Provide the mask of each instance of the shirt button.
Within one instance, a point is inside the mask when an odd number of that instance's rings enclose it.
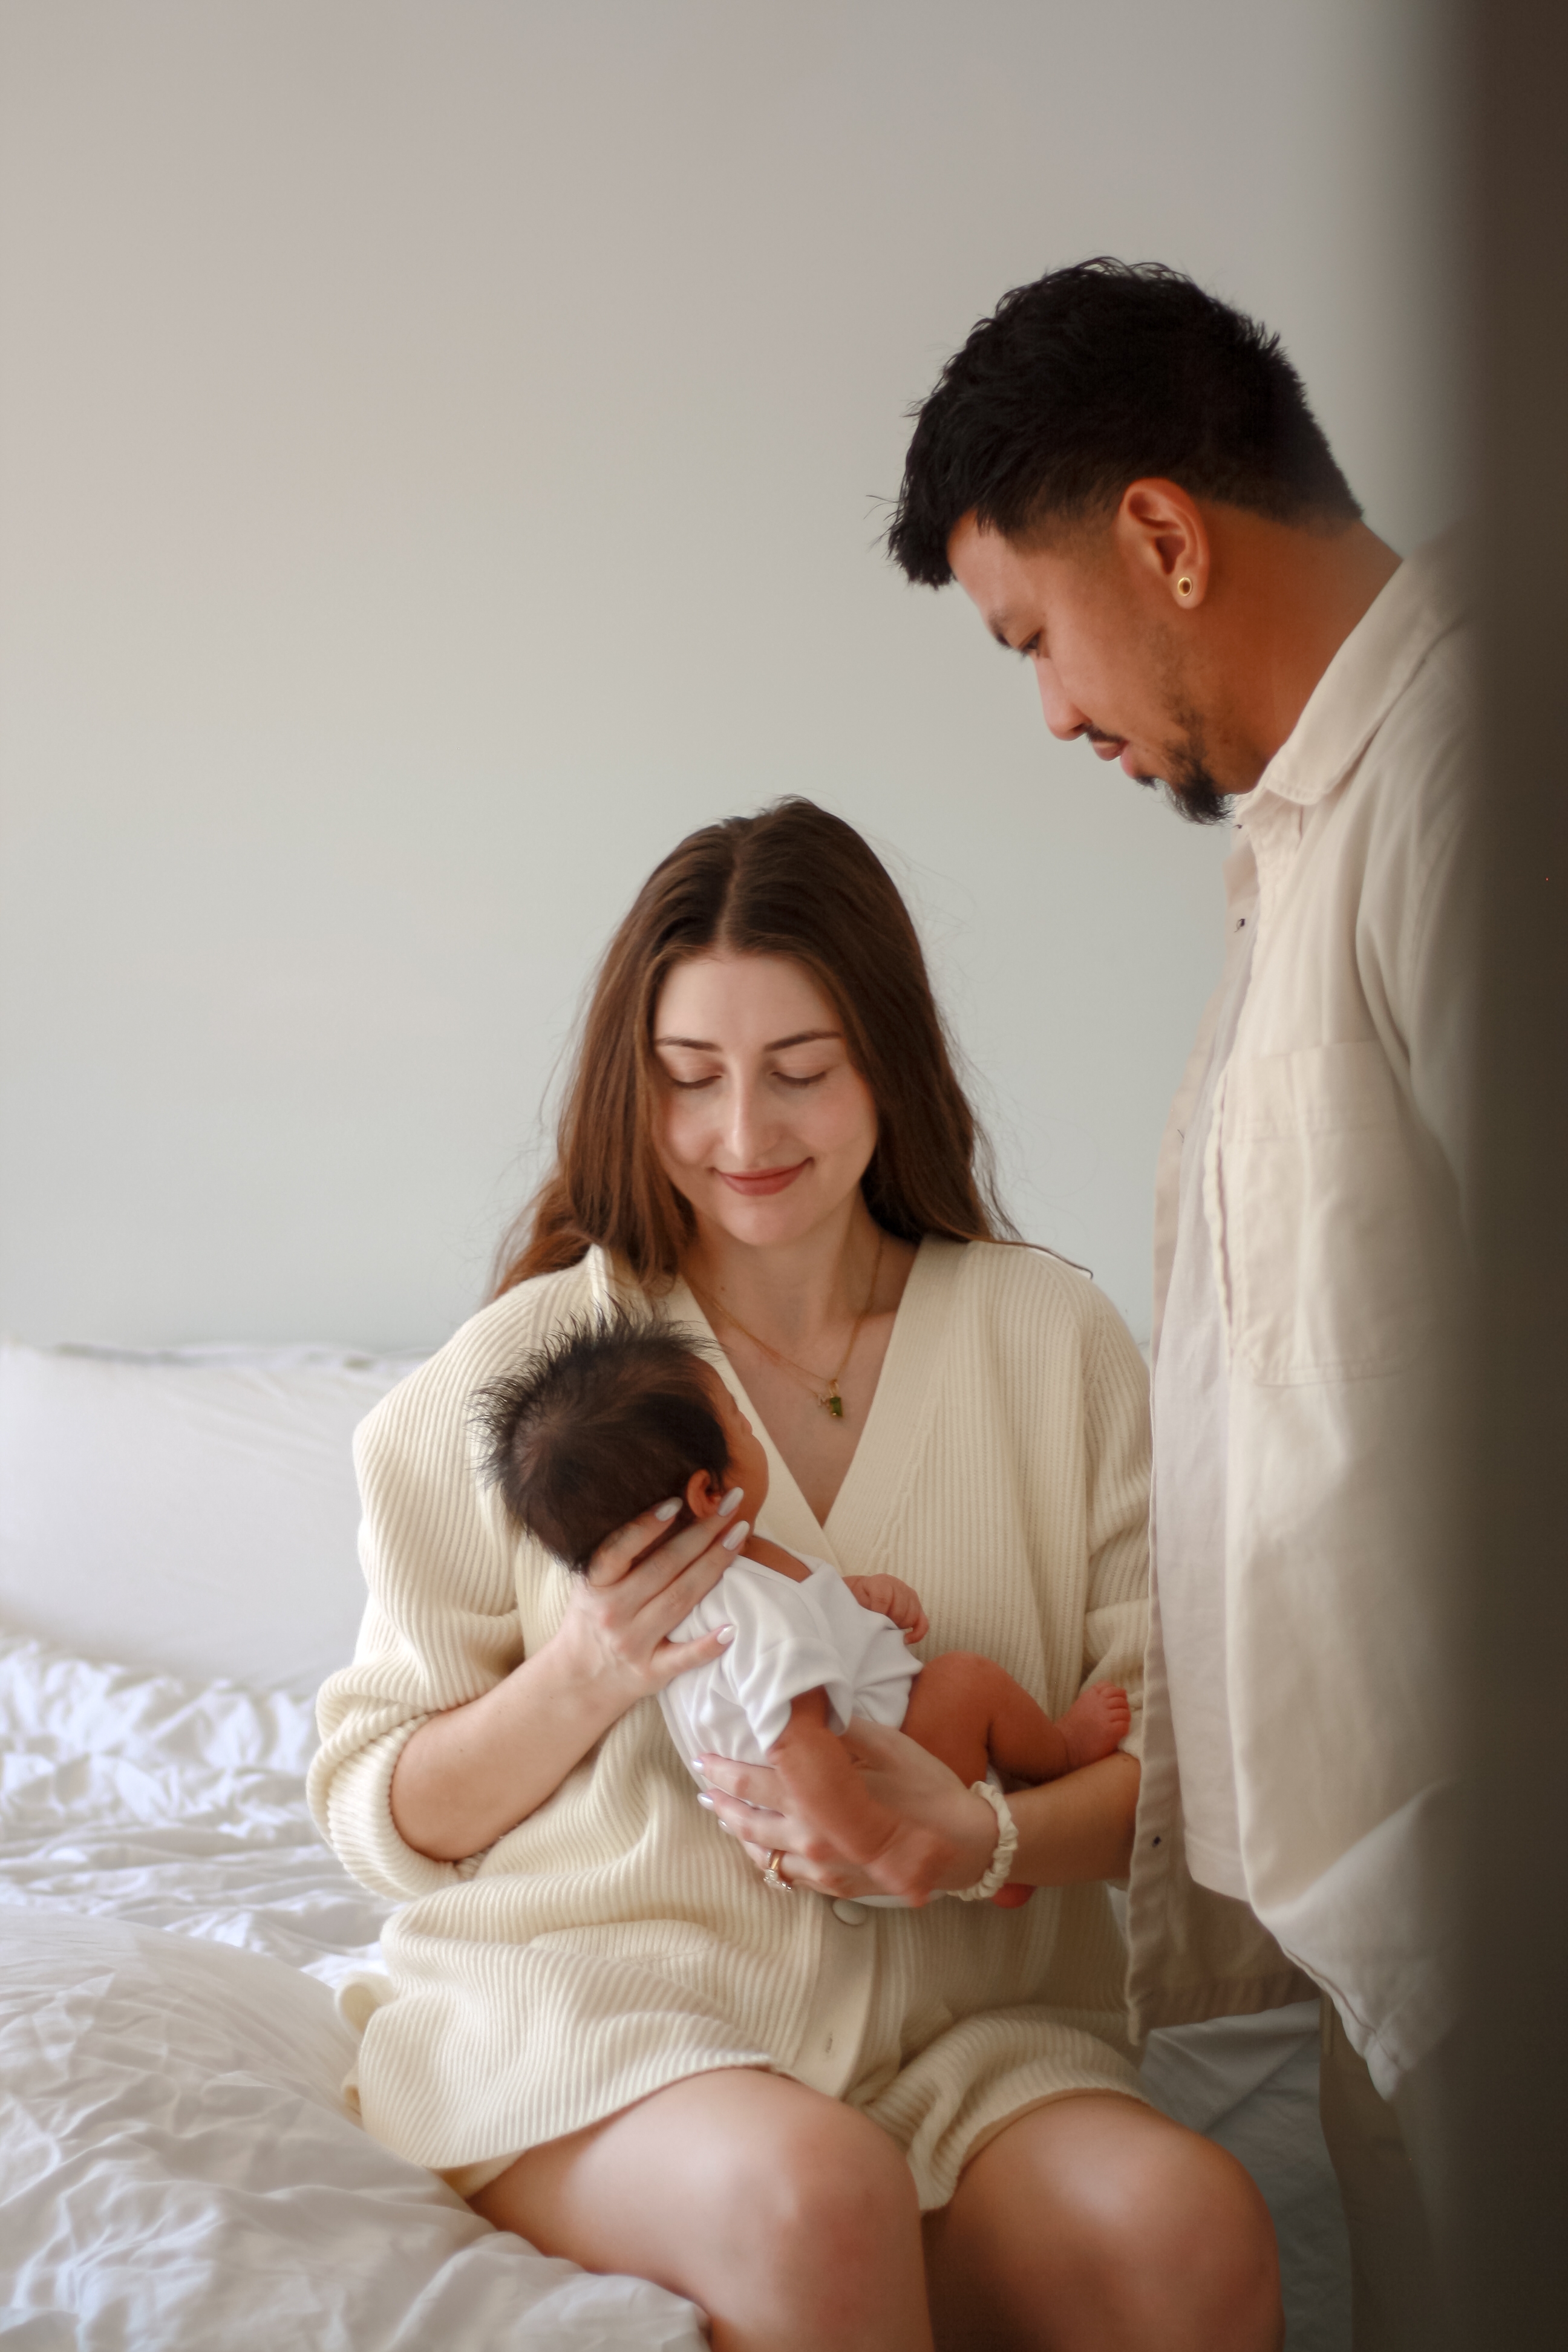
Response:
[[[833,1902],[832,1908],[835,1915],[842,1923],[853,1927],[862,1924],[867,1916],[866,1907],[859,1903],[848,1898],[838,1898]]]

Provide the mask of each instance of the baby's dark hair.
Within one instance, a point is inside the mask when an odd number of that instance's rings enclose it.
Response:
[[[655,1504],[681,1494],[694,1470],[723,1481],[730,1452],[699,1339],[677,1327],[647,1323],[617,1307],[569,1325],[516,1371],[487,1384],[472,1400],[471,1421],[482,1442],[481,1476],[499,1486],[510,1517],[576,1573],[584,1573],[604,1538]]]

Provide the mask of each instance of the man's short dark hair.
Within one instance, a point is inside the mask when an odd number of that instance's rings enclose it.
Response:
[[[480,1476],[500,1487],[510,1517],[575,1572],[584,1573],[605,1538],[654,1505],[680,1495],[694,1470],[722,1481],[730,1452],[700,1340],[677,1328],[639,1321],[620,1310],[574,1322],[532,1356],[515,1372],[487,1384],[473,1399],[470,1418],[482,1444]]]
[[[917,416],[889,542],[890,554],[912,581],[941,587],[952,578],[947,542],[965,514],[1020,542],[1113,513],[1129,484],[1145,476],[1172,479],[1195,497],[1233,504],[1281,522],[1331,527],[1357,520],[1361,512],[1276,336],[1164,264],[1128,264],[1104,256],[1062,268],[1007,293],[950,362]]]

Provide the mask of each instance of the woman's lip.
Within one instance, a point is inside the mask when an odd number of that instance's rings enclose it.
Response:
[[[721,1180],[743,1197],[764,1197],[777,1192],[786,1188],[809,1164],[806,1160],[789,1167],[742,1172],[714,1171]]]

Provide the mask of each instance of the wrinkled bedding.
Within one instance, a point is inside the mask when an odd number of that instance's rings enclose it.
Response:
[[[263,1953],[332,1983],[373,1955],[388,1906],[358,1887],[322,1843],[303,1802],[302,1778],[317,1740],[311,1704],[285,1695],[257,1696],[228,1684],[202,1685],[70,1657],[31,1640],[0,1637],[0,1904],[121,1919]]]
[[[433,2175],[384,2152],[353,2120],[340,2095],[354,2045],[332,2002],[331,1983],[374,1957],[384,1908],[355,1886],[319,1841],[303,1802],[302,1774],[316,1736],[307,1703],[84,1663],[26,1640],[0,1638],[0,2347],[26,2352],[274,2352],[282,2345],[334,2352],[699,2352],[706,2337],[694,2306],[640,2280],[592,2277],[491,2230]]]

